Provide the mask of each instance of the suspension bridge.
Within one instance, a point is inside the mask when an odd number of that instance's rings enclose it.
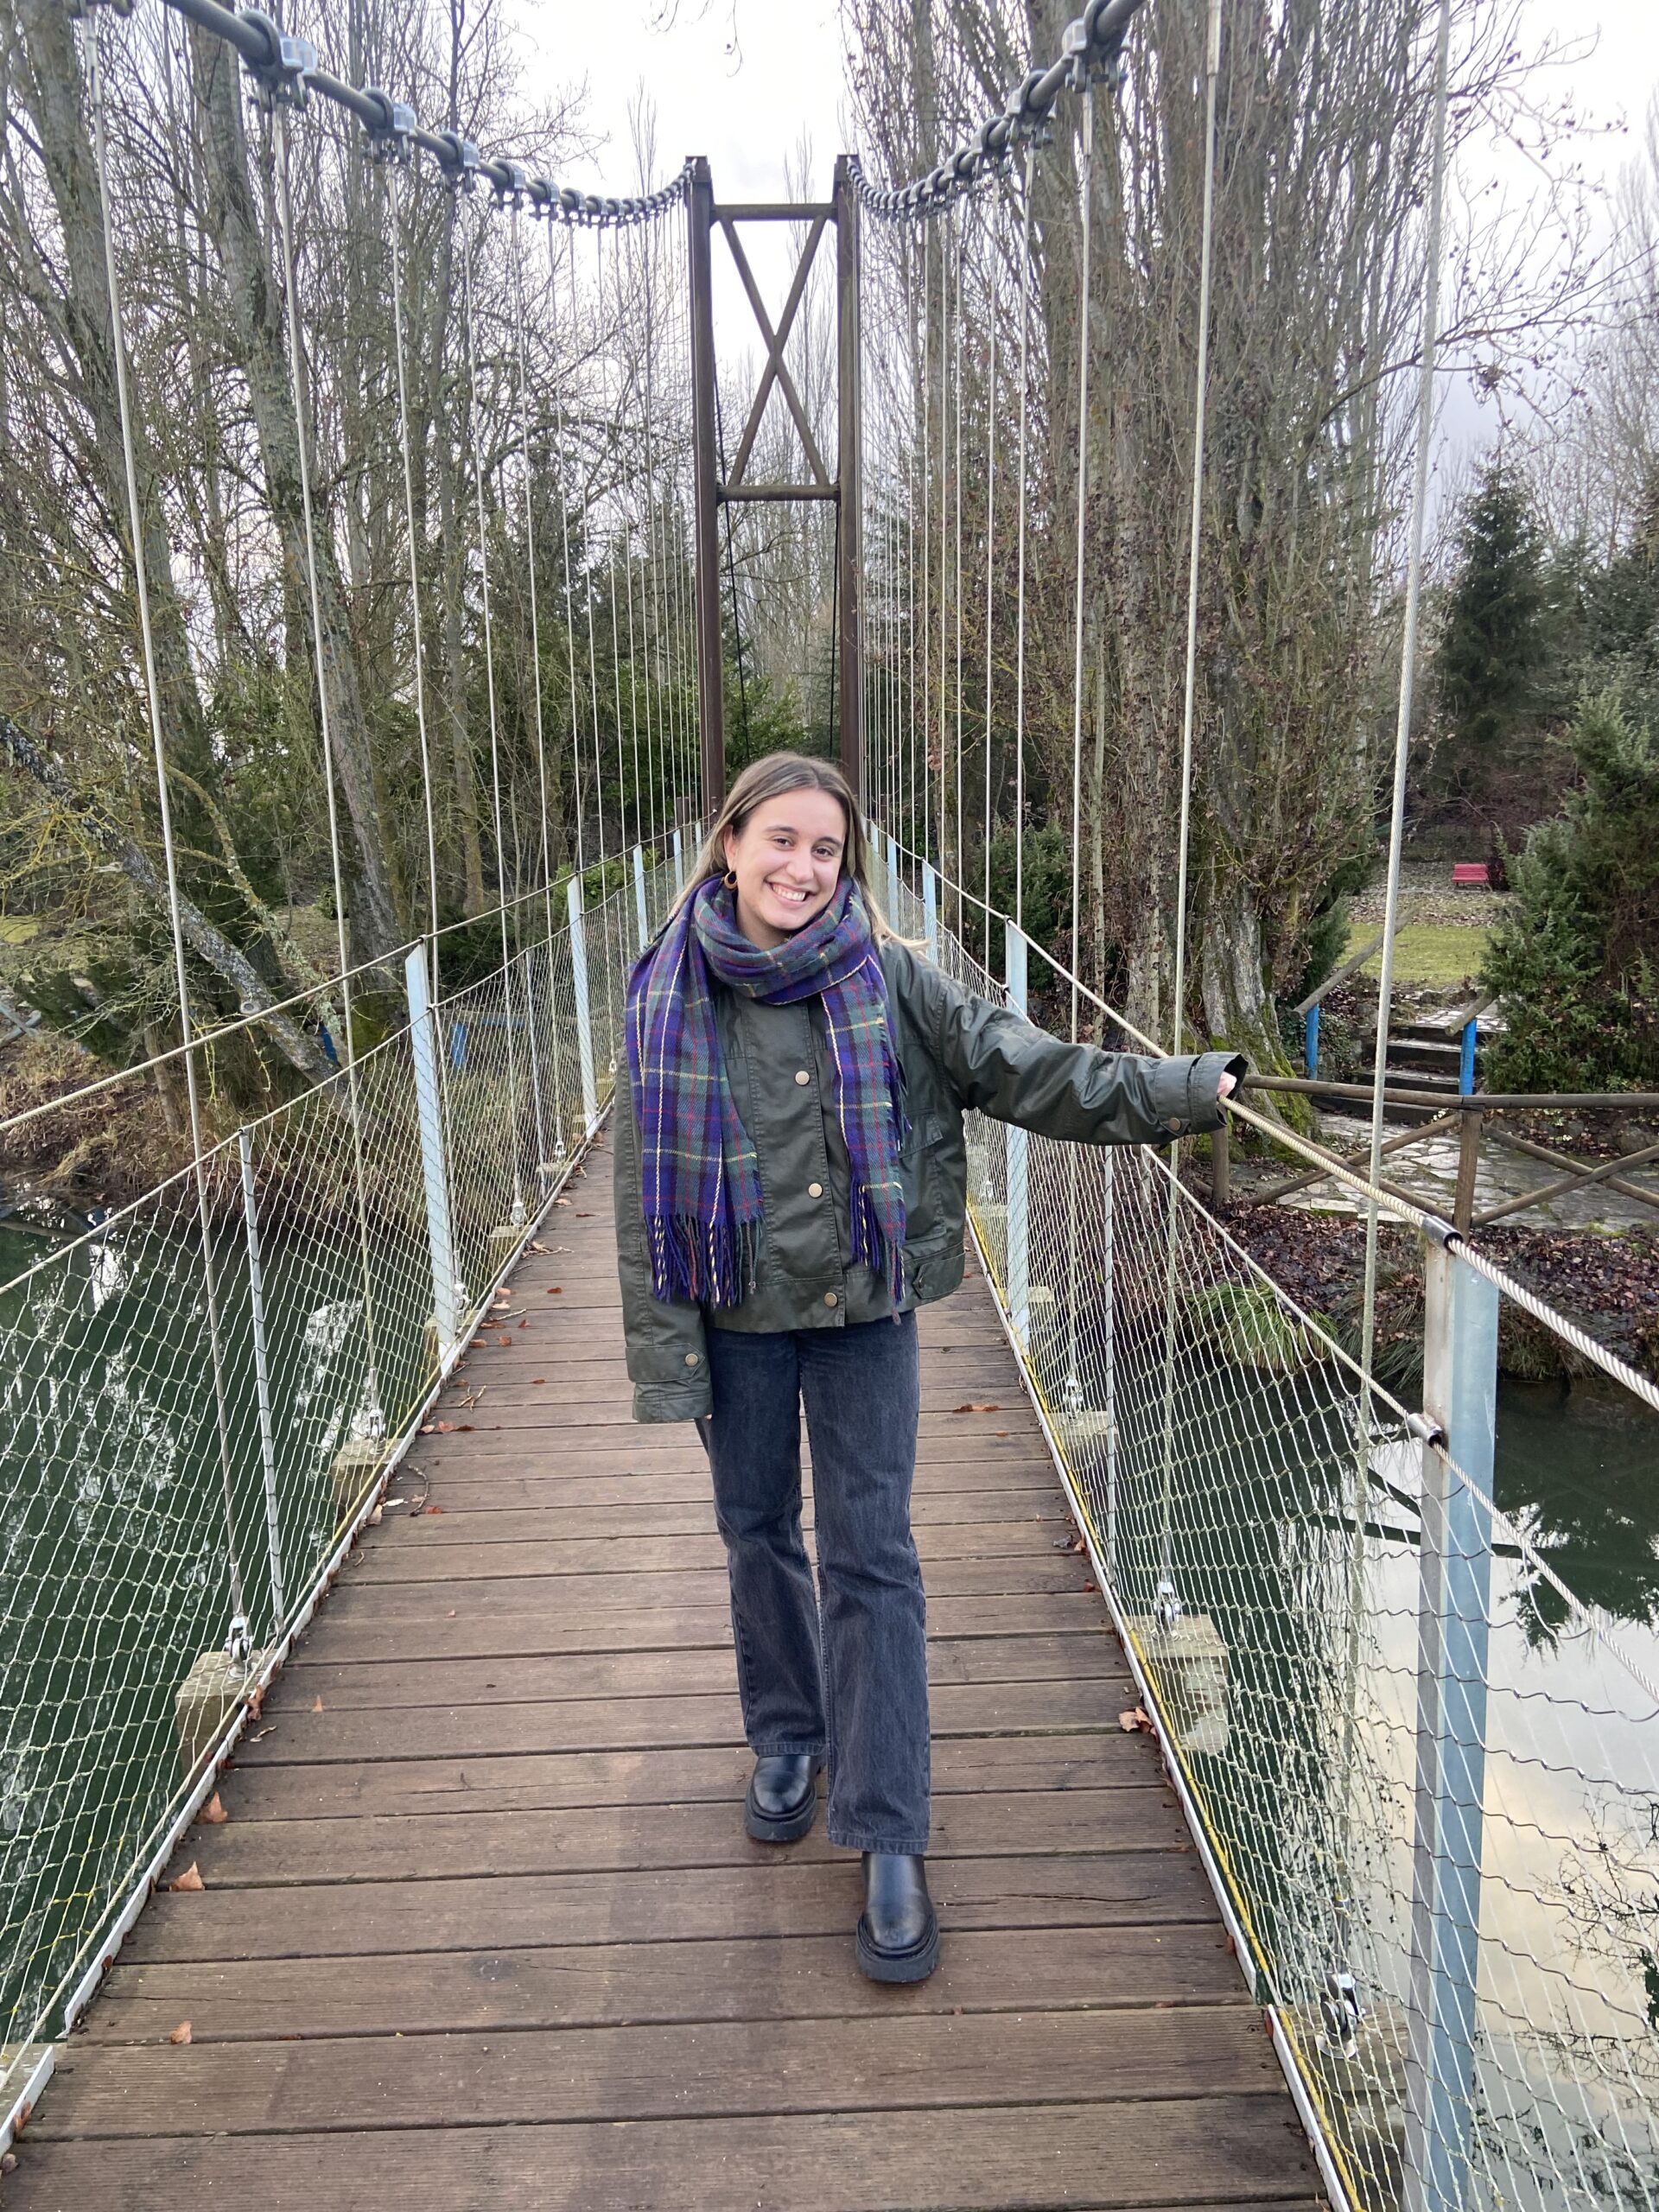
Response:
[[[74,73],[127,504],[123,533],[150,744],[179,1041],[5,1124],[13,1132],[162,1080],[181,1089],[189,1156],[144,1193],[0,1283],[0,2200],[16,2207],[150,2206],[256,2186],[273,2205],[1652,2207],[1659,2200],[1656,1693],[1641,1651],[1552,1571],[1538,1532],[1493,1502],[1497,1326],[1506,1304],[1633,1402],[1659,1409],[1659,1390],[1511,1278],[1477,1243],[1289,1129],[1237,1114],[1363,1204],[1371,1231],[1364,1341],[1357,1359],[1252,1260],[1182,1173],[1179,1145],[1119,1157],[969,1123],[969,1280],[927,1312],[916,1514],[929,1594],[936,1840],[944,1962],[931,1982],[878,1989],[851,1955],[857,1861],[815,1837],[785,1853],[750,1844],[721,1554],[699,1449],[690,1432],[633,1427],[614,1291],[607,1140],[627,970],[683,882],[727,767],[725,603],[741,510],[804,505],[833,524],[836,738],[864,799],[893,925],[987,995],[1068,1007],[1072,1031],[1160,1051],[1025,928],[1018,835],[1012,912],[993,904],[988,675],[983,788],[966,726],[961,608],[984,590],[987,666],[1012,671],[1023,778],[1033,177],[1079,113],[1085,328],[1097,95],[1128,65],[1141,0],[1098,0],[952,159],[916,181],[880,184],[843,159],[829,200],[728,205],[704,161],[645,197],[564,190],[334,74],[255,10],[166,0],[270,181],[272,316],[252,397],[266,459],[292,462],[274,556],[293,586],[322,753],[337,931],[334,971],[283,997],[189,895],[173,831],[166,556],[130,372],[138,305],[124,294],[108,95],[143,26],[115,7],[91,6],[50,49]],[[362,834],[371,804],[338,626],[341,606],[317,337],[305,326],[311,142],[326,129],[369,151],[383,190],[395,361],[375,365],[400,434],[398,588],[426,924],[365,952]],[[473,435],[455,474],[473,505],[462,588],[481,623],[495,893],[480,938],[439,912],[444,801],[427,640],[448,613],[418,556],[422,461],[406,371],[422,194],[454,215],[463,375],[495,379],[506,434]],[[1405,1402],[1372,1371],[1376,1235],[1380,1222],[1420,1237],[1427,1288],[1421,1404]],[[1221,7],[1211,4],[1183,734],[1190,766]],[[758,387],[728,460],[715,371],[715,249],[728,251],[765,346]],[[1080,838],[1089,347],[1077,347],[1071,915],[1073,947],[1087,893]],[[834,244],[835,444],[791,368],[791,333]],[[1409,728],[1438,269],[1436,154],[1398,757]],[[531,295],[549,302],[583,364],[579,379],[539,388],[528,356]],[[964,406],[963,359],[1015,331],[1014,405]],[[784,224],[798,264],[780,314],[769,314],[743,238]],[[285,1077],[264,1110],[226,1113],[226,1074],[255,1046]],[[982,459],[985,538],[1010,557],[964,569],[963,483]],[[605,466],[542,496],[578,423],[600,426]],[[510,735],[533,765],[537,821],[527,837],[501,767]],[[770,407],[792,423],[794,474],[756,474]],[[1184,809],[1171,1046],[1181,1050],[1188,824]],[[562,654],[569,715],[556,730],[542,674]],[[4,726],[14,765],[56,772],[23,731]]]

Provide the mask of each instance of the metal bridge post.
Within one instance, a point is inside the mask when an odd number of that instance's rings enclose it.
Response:
[[[684,883],[684,861],[683,832],[681,827],[677,825],[672,833],[672,864],[676,899],[683,893]]]
[[[269,1378],[262,1261],[258,1233],[255,1178],[251,1134],[245,1126],[237,1132],[240,1158],[251,1306],[256,1392],[273,1606],[273,1636],[279,1633],[288,1613],[276,1484],[276,1471]]]
[[[938,875],[931,864],[925,860],[921,865],[924,915],[924,931],[927,954],[937,963],[938,958]]]
[[[581,878],[572,876],[568,885],[569,926],[585,1135],[591,1136],[598,1120],[599,1104],[595,1077],[592,1024]]]
[[[861,433],[859,209],[848,156],[836,159],[833,191],[837,251],[837,372],[839,448],[837,476],[838,675],[840,764],[861,806],[864,800],[861,563]]]
[[[439,1370],[461,1337],[460,1317],[461,1291],[454,1264],[441,1091],[439,1084],[437,1019],[429,995],[427,944],[423,942],[409,953],[404,964],[433,1287],[435,1363]]]
[[[892,834],[885,836],[887,912],[889,918],[896,924],[899,891],[899,872],[897,844]]]
[[[1007,1236],[1006,1288],[1010,1316],[1021,1348],[1030,1353],[1028,1136],[1026,1130],[1010,1124],[1007,1130]],[[1008,1005],[1023,1018],[1028,1011],[1027,941],[1022,931],[1011,922],[1006,926],[1006,973]]]
[[[717,510],[720,494],[716,465],[715,366],[711,262],[714,196],[709,160],[700,156],[692,161],[688,203],[690,334],[693,415],[694,536],[698,689],[703,816],[713,820],[725,796],[725,747]]]
[[[1431,1243],[1426,1253],[1425,1415],[1444,1433],[1444,1450],[1426,1443],[1422,1455],[1415,1792],[1404,2192],[1405,2212],[1464,2212],[1471,2202],[1470,2156],[1475,2123],[1477,2017],[1489,1629],[1492,1573],[1491,1516],[1470,1486],[1491,1495],[1495,1446],[1498,1290],[1444,1246]]]
[[[632,867],[639,946],[642,951],[649,939],[643,848],[637,842],[632,850]]]

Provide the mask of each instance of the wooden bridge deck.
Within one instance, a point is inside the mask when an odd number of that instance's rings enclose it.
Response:
[[[942,1967],[921,1986],[877,1988],[854,1965],[860,1861],[813,1836],[783,1849],[750,1843],[740,1826],[746,1773],[721,1554],[696,1434],[630,1425],[612,1256],[608,1157],[601,1146],[514,1280],[510,1315],[480,1343],[393,1491],[425,1509],[387,1508],[276,1686],[221,1791],[228,1821],[192,1832],[175,1866],[198,1865],[205,1888],[154,1899],[60,2064],[3,2188],[5,2212],[131,2212],[253,2197],[270,2212],[529,2208],[949,2208],[1313,2204],[1318,2177],[1150,1742],[1118,1727],[1131,1692],[1120,1651],[1069,1537],[1065,1508],[982,1281],[924,1316],[924,1408],[915,1516],[929,1591],[936,1802],[931,1874],[945,1936]]]

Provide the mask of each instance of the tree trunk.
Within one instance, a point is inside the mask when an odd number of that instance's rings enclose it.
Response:
[[[247,382],[263,462],[268,505],[281,532],[285,563],[308,599],[310,587],[302,489],[301,395],[294,394],[286,347],[284,301],[270,268],[249,174],[238,65],[232,48],[193,26],[191,45],[195,86],[204,117],[202,139],[208,187],[207,225],[228,278],[231,336]],[[370,957],[390,952],[407,935],[407,918],[400,913],[391,858],[376,804],[374,770],[355,652],[329,518],[319,499],[313,467],[313,528],[319,610],[316,677],[328,715],[334,770],[356,846],[356,866],[346,869],[359,894],[353,922],[359,951]]]

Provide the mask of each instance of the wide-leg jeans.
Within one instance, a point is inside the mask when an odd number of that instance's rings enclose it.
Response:
[[[712,1465],[717,1522],[728,1552],[737,1669],[747,1738],[755,1755],[812,1754],[827,1760],[827,1827],[831,1842],[851,1850],[925,1853],[929,1834],[930,1750],[924,1589],[909,1518],[920,1397],[914,1313],[842,1328],[775,1332],[707,1331],[713,1415],[701,1426]],[[800,1415],[804,1404],[811,1457],[818,1595],[803,1542]]]

